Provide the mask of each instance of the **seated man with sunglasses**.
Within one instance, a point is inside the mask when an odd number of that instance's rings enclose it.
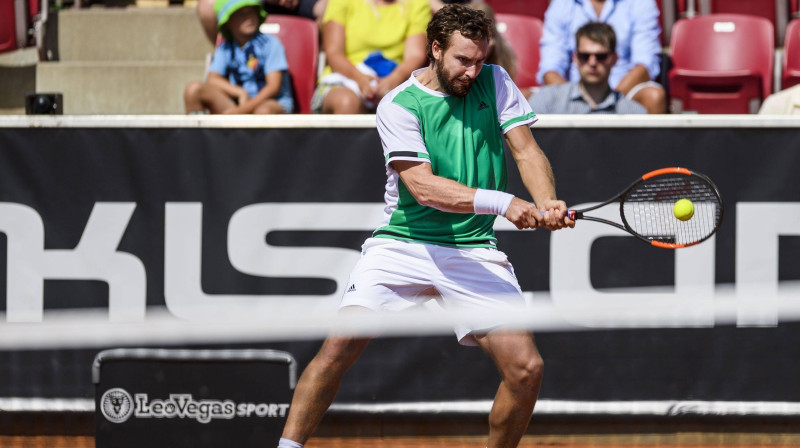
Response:
[[[611,88],[608,81],[611,69],[617,61],[616,46],[616,37],[613,29],[610,25],[599,22],[590,22],[578,29],[576,36],[576,50],[573,54],[573,63],[577,66],[580,77],[578,82],[557,84],[541,87],[528,101],[536,114],[583,114],[594,113],[617,114],[645,114],[648,110],[642,105],[627,98],[621,93]]]
[[[572,62],[575,45],[574,35],[581,26],[590,22],[601,22],[609,24],[615,31],[617,39],[617,62],[609,75],[609,84],[616,90],[645,106],[650,114],[667,113],[667,98],[665,89],[655,81],[661,74],[661,57],[662,49],[660,39],[659,10],[655,0],[551,0],[545,14],[543,35],[540,41],[540,62],[537,79],[541,85],[547,85],[579,81],[578,66]]]

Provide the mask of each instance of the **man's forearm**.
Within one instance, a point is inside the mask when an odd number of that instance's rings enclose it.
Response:
[[[641,83],[646,82],[651,80],[649,73],[646,67],[642,65],[637,65],[627,73],[617,85],[616,90],[624,94],[626,94],[635,86]]]
[[[467,186],[459,183],[453,180],[437,176],[433,176],[424,182],[416,182],[413,187],[408,187],[419,204],[440,210],[453,213],[474,213],[474,198],[476,189]]]
[[[475,213],[474,202],[476,189],[469,187],[454,180],[433,174],[428,163],[401,161],[394,161],[393,164],[400,176],[400,180],[419,204],[452,213]]]
[[[557,198],[555,188],[554,175],[549,161],[543,152],[538,150],[530,152],[526,159],[517,161],[518,168],[520,172],[521,177],[526,188],[537,207],[541,208],[546,201],[554,200]]]
[[[555,71],[548,71],[543,75],[544,84],[547,85],[563,84],[568,81],[560,74]]]

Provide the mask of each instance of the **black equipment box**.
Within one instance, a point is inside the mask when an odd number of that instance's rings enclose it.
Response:
[[[63,95],[60,93],[27,93],[25,99],[26,115],[63,115]]]

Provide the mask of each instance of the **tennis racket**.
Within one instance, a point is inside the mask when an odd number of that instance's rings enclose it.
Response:
[[[656,247],[674,249],[695,245],[711,237],[718,229],[722,221],[723,213],[723,204],[717,188],[707,176],[680,167],[671,167],[652,171],[642,176],[616,196],[598,205],[578,210],[568,210],[568,216],[574,220],[582,219],[611,225],[627,232],[639,239]],[[586,213],[619,200],[621,223],[586,215]],[[694,205],[694,213],[689,219],[679,220],[673,213],[674,204],[681,199],[688,199]]]

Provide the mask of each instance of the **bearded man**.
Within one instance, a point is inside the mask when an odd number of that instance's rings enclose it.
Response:
[[[529,126],[537,120],[525,98],[502,67],[484,64],[493,23],[480,11],[451,3],[435,13],[427,28],[428,67],[413,72],[409,79],[388,93],[378,105],[376,116],[387,171],[384,220],[362,247],[362,255],[352,272],[341,301],[340,312],[369,313],[406,310],[434,297],[446,309],[471,312],[475,318],[454,328],[460,344],[478,346],[496,363],[502,378],[489,418],[490,431],[487,448],[516,447],[529,423],[542,380],[543,364],[532,333],[507,327],[511,317],[495,311],[525,304],[522,293],[507,256],[497,249],[493,228],[496,217],[501,215],[520,229],[543,227],[553,230],[574,226],[564,202],[556,198],[552,168],[532,136]],[[366,348],[370,338],[330,335],[299,379],[279,448],[302,448],[334,399],[344,374]],[[503,145],[505,138],[533,203],[505,192],[507,177]]]

